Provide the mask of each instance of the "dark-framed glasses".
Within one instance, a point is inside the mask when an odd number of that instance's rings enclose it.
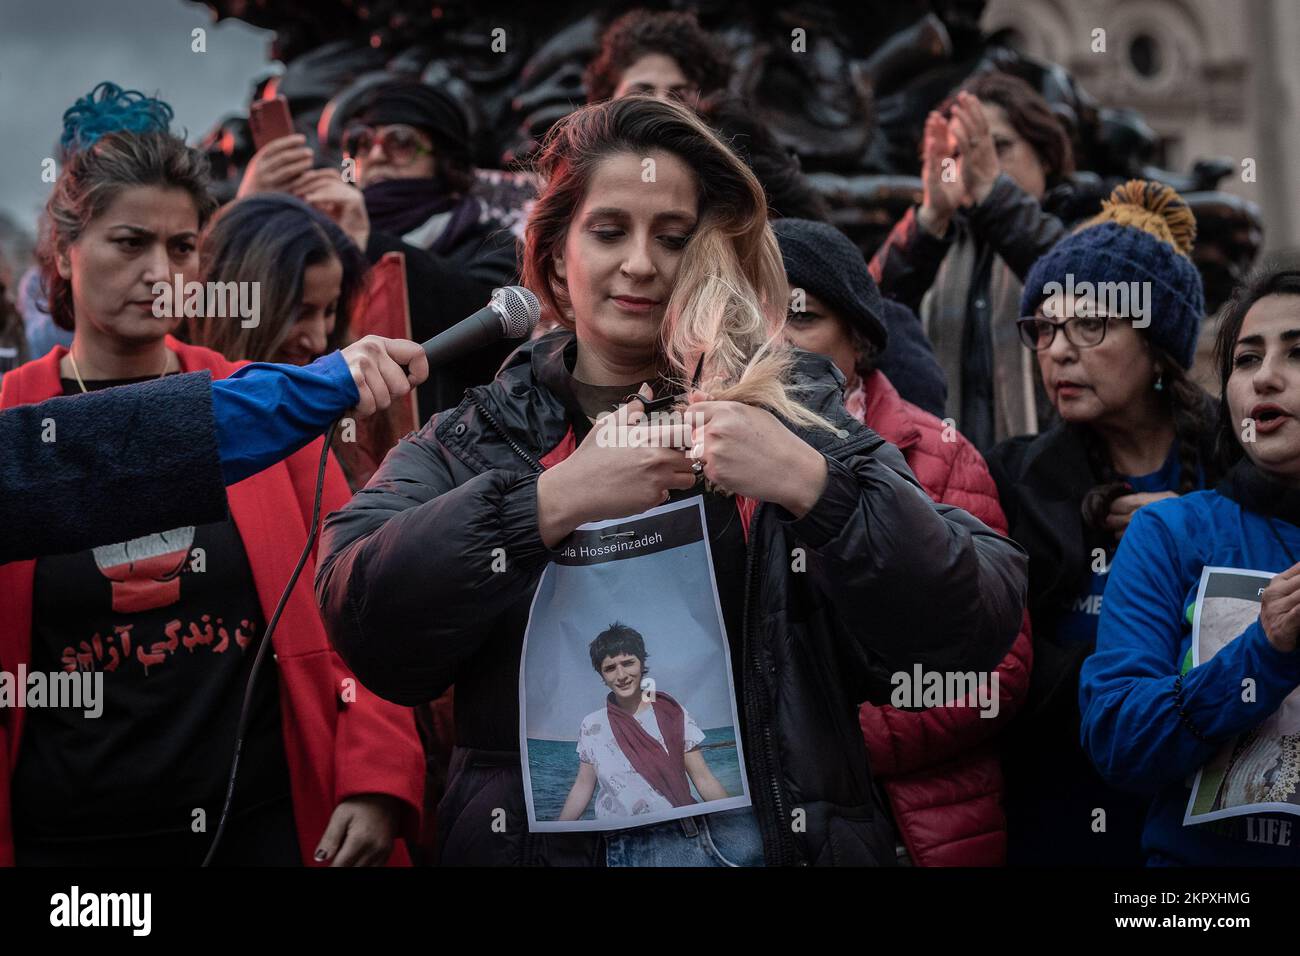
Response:
[[[354,158],[366,158],[377,141],[390,161],[399,164],[409,163],[419,156],[431,154],[433,150],[424,143],[419,132],[413,127],[401,124],[373,127],[355,123],[345,130],[341,144],[344,155]]]
[[[1095,347],[1103,342],[1111,318],[1107,316],[1076,316],[1058,322],[1042,317],[1032,316],[1019,319],[1017,325],[1021,340],[1026,347],[1036,351],[1044,351],[1051,347],[1058,330],[1062,330],[1068,342],[1079,348]]]

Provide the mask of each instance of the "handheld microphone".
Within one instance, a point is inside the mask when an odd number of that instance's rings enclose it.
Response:
[[[421,344],[431,367],[445,364],[503,339],[522,338],[530,334],[540,318],[540,303],[532,291],[520,286],[510,286],[494,289],[488,305]]]

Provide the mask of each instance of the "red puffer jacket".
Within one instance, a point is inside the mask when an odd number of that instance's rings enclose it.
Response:
[[[937,707],[918,712],[862,703],[858,717],[875,776],[882,781],[904,843],[913,862],[922,866],[995,866],[1005,864],[1006,826],[1002,803],[1003,781],[1000,758],[992,740],[1020,706],[1026,694],[1033,652],[1027,613],[1020,632],[998,669],[999,709],[995,718],[983,718],[979,707]],[[901,398],[884,374],[876,371],[845,400],[848,410],[900,450],[924,489],[936,501],[961,507],[1003,535],[1008,530],[993,481],[982,457],[954,428],[945,442],[945,423]]]

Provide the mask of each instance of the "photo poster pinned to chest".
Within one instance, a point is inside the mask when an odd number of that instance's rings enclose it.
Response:
[[[616,830],[750,805],[728,642],[712,564],[703,500],[697,496],[624,518],[581,525],[557,547],[558,556],[544,569],[534,596],[524,639],[519,682],[520,750],[530,832]]]
[[[1277,813],[1300,814],[1300,688],[1286,697],[1280,707],[1252,730],[1227,742],[1195,775],[1184,820],[1184,826],[1252,814]],[[1205,568],[1197,591],[1192,636],[1193,666],[1199,666],[1240,635],[1259,618],[1263,590],[1276,573],[1220,567]]]

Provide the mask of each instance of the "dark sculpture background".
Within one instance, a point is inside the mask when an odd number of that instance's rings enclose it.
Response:
[[[1044,95],[1071,132],[1078,168],[1067,218],[1088,215],[1115,184],[1135,176],[1158,179],[1183,192],[1197,216],[1199,235],[1194,256],[1205,280],[1207,305],[1213,312],[1254,260],[1262,243],[1262,219],[1256,205],[1215,188],[1235,167],[1231,159],[1200,159],[1185,173],[1160,168],[1159,139],[1136,112],[1099,106],[1062,67],[1024,56],[978,26],[985,0],[848,0],[794,3],[775,7],[717,0],[671,3],[597,3],[586,0],[557,5],[461,0],[433,5],[405,0],[205,0],[219,18],[233,17],[276,32],[273,56],[287,65],[283,74],[255,91],[254,96],[285,94],[299,129],[314,142],[322,163],[338,163],[338,139],[360,96],[376,82],[400,73],[448,84],[459,93],[477,131],[479,164],[488,170],[521,164],[550,125],[586,100],[581,78],[606,23],[632,6],[692,9],[732,52],[736,68],[732,89],[746,98],[831,204],[836,222],[870,255],[896,220],[920,195],[918,144],[925,115],[970,73],[992,66],[1023,77]],[[228,199],[252,150],[245,117],[230,117],[204,139]],[[484,176],[484,195],[509,204],[519,194],[510,177]],[[792,50],[792,30],[805,30],[806,53]]]

